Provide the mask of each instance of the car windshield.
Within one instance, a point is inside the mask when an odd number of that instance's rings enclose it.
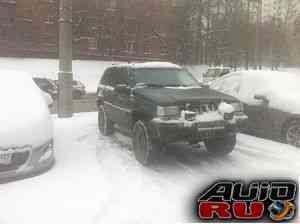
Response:
[[[187,71],[183,69],[169,68],[140,68],[142,69],[138,69],[134,70],[134,76],[136,84],[141,84],[157,86],[199,86],[199,84],[195,78]]]

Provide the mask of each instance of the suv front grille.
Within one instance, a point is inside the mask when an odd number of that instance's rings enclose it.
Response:
[[[216,103],[210,103],[196,104],[192,103],[194,104],[186,104],[185,106],[185,110],[187,110],[195,112],[198,114],[208,113],[209,112],[213,112],[218,110],[218,104]]]

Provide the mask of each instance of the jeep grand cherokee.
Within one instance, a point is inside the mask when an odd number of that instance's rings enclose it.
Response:
[[[182,141],[190,143],[204,142],[209,153],[216,155],[225,155],[231,153],[235,146],[236,142],[236,134],[237,128],[241,122],[247,118],[243,112],[242,104],[235,98],[200,85],[194,77],[187,71],[181,67],[171,63],[161,62],[149,62],[143,63],[118,65],[109,67],[104,73],[99,84],[97,94],[97,104],[99,109],[98,118],[99,129],[102,135],[107,136],[113,133],[115,125],[125,130],[132,136],[133,150],[136,158],[141,164],[146,165],[149,163],[157,151],[167,144]]]

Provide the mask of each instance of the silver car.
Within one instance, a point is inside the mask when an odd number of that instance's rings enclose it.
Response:
[[[53,126],[52,119],[50,115],[47,103],[41,91],[33,81],[29,75],[23,72],[9,71],[0,71],[0,103],[1,101],[0,119],[0,183],[22,178],[38,174],[51,168],[54,163],[53,138]]]

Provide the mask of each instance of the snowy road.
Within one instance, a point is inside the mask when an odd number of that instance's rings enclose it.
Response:
[[[190,216],[192,200],[196,193],[207,184],[218,178],[239,178],[248,179],[252,178],[287,177],[299,178],[300,172],[300,152],[295,148],[274,142],[239,134],[237,148],[233,154],[224,159],[217,159],[207,156],[203,148],[193,148],[181,145],[170,146],[157,162],[149,168],[143,167],[136,162],[132,154],[128,149],[130,148],[129,139],[118,134],[111,138],[102,137],[98,134],[96,112],[77,115],[71,119],[61,120],[55,119],[55,146],[57,163],[51,171],[41,176],[0,186],[0,224],[41,224],[57,224],[68,223],[72,224],[107,223],[169,223],[191,221]]]

